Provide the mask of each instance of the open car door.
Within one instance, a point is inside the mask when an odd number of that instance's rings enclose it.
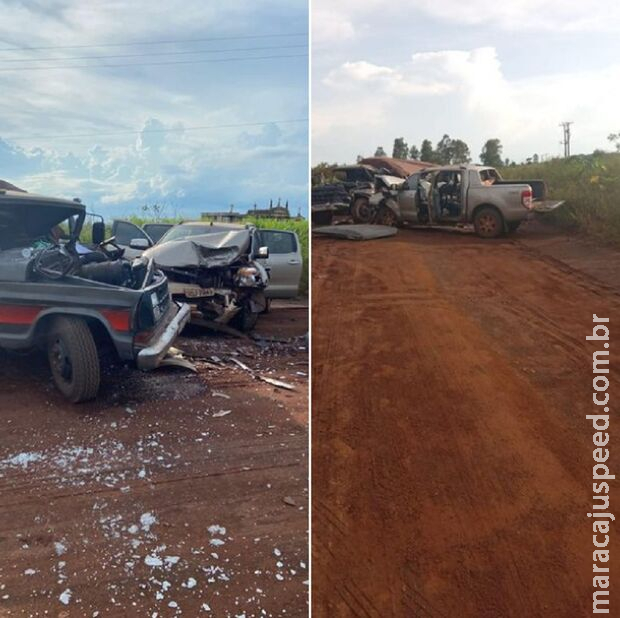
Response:
[[[261,260],[270,273],[269,283],[265,291],[267,298],[293,298],[298,296],[302,270],[302,259],[300,243],[297,234],[293,232],[280,230],[266,230],[262,229],[257,231],[258,246],[267,246],[269,250],[269,258]]]
[[[112,226],[112,236],[114,236],[116,244],[125,250],[124,256],[130,260],[141,255],[143,251],[153,246],[154,242],[146,232],[139,226],[129,221],[123,220],[114,220]],[[131,247],[132,242],[136,240],[140,240],[144,246],[140,249]]]
[[[171,223],[145,223],[142,228],[145,233],[146,233],[153,243],[157,243],[166,232],[175,225]]]

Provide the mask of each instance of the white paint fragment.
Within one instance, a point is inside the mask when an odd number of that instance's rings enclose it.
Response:
[[[233,411],[231,410],[221,410],[212,414],[213,417],[223,417],[231,413]]]
[[[142,528],[145,532],[149,532],[152,525],[158,522],[156,518],[150,511],[145,513],[140,516],[140,521]]]
[[[175,565],[179,562],[180,558],[179,556],[166,556],[164,560],[167,564],[171,565]]]
[[[66,547],[62,542],[55,542],[54,545],[55,551],[58,556],[60,556],[66,553],[67,548]]]
[[[226,534],[226,528],[221,526],[217,524],[212,525],[207,528],[209,532],[212,536],[217,534],[224,535]]]
[[[221,539],[212,539],[208,542],[213,546],[221,546],[225,544],[225,541]]]
[[[273,552],[275,556],[280,557],[282,554],[282,552],[277,548],[275,548]]]
[[[145,557],[144,561],[147,566],[158,567],[163,565],[162,561],[159,557],[150,555]]]
[[[4,467],[5,466],[21,467],[25,470],[30,463],[44,460],[45,456],[41,453],[37,452],[22,452],[11,457],[0,461],[0,466]]]
[[[60,596],[59,598],[60,602],[64,604],[64,605],[68,605],[71,599],[72,593],[70,589],[66,589]]]
[[[188,589],[192,589],[193,588],[197,585],[197,580],[191,577],[189,577],[185,585]]]
[[[31,575],[35,575],[37,571],[35,569],[29,568],[24,571],[24,575],[31,576]]]

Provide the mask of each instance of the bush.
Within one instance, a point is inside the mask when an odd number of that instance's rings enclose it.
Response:
[[[554,159],[543,163],[506,167],[501,170],[505,179],[542,179],[546,181],[550,199],[566,200],[565,204],[548,215],[549,219],[563,227],[584,232],[602,240],[620,245],[620,153],[598,153],[586,156],[574,156],[567,159]]]

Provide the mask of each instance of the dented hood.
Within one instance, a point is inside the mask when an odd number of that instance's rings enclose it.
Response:
[[[156,264],[162,268],[194,268],[201,267],[205,268],[224,267],[233,263],[241,257],[249,252],[251,244],[251,235],[249,230],[244,229],[217,232],[189,237],[179,240],[173,240],[155,245],[143,253],[144,257],[153,258]]]

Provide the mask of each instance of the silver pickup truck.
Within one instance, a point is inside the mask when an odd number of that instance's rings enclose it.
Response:
[[[504,181],[498,171],[491,167],[471,165],[453,165],[427,168],[410,176],[401,184],[374,195],[371,199],[371,206],[375,212],[375,222],[387,225],[403,224],[437,226],[452,226],[472,224],[477,234],[484,238],[494,238],[506,233],[514,232],[522,222],[534,212],[548,212],[560,206],[563,202],[546,200],[546,184],[542,180]]]

